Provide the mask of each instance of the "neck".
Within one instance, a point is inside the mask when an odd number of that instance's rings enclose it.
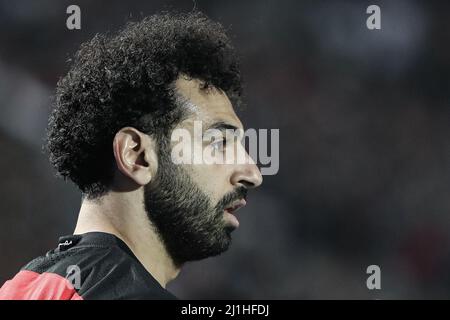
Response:
[[[89,232],[103,232],[113,234],[126,243],[148,272],[165,288],[168,282],[172,280],[178,275],[180,268],[174,264],[165,247],[151,224],[143,207],[136,206],[143,203],[143,196],[136,191],[132,193],[120,193],[112,191],[98,200],[83,200],[74,234],[81,234]]]

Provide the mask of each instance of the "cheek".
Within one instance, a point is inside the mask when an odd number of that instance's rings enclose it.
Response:
[[[230,190],[231,186],[229,176],[227,169],[228,165],[220,165],[216,164],[214,165],[190,165],[187,170],[190,174],[194,182],[216,203],[218,201]]]

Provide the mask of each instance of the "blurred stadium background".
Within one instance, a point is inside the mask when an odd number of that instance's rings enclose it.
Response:
[[[227,27],[242,58],[248,108],[239,114],[247,128],[280,128],[280,172],[274,176],[267,176],[260,190],[250,194],[248,207],[240,213],[242,227],[235,233],[233,247],[223,256],[188,265],[168,288],[180,298],[277,299],[450,298],[450,117],[449,92],[450,58],[450,1],[293,1],[257,0],[236,2],[222,1],[64,1],[0,1],[0,284],[12,276],[22,265],[56,245],[58,236],[72,233],[80,203],[80,194],[72,184],[57,180],[41,149],[52,94],[57,81],[68,69],[67,61],[82,42],[99,32],[118,30],[129,18],[135,19],[163,10],[191,11],[194,6]],[[366,7],[374,3],[381,7],[382,30],[370,32],[366,27]],[[82,12],[82,30],[70,32],[65,26],[69,4],[79,4]],[[381,266],[381,290],[370,291],[366,287],[366,267],[372,264]]]

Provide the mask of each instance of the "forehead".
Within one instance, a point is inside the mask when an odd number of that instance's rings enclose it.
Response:
[[[213,124],[217,122],[224,122],[241,129],[243,128],[241,121],[237,116],[230,101],[225,92],[216,88],[212,87],[205,89],[202,88],[202,82],[197,79],[190,79],[181,76],[176,80],[175,85],[177,92],[189,101],[187,106],[190,114],[185,122],[198,121],[202,121],[206,124]]]

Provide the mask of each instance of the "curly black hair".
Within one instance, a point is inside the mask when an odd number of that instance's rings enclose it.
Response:
[[[57,171],[57,175],[73,181],[87,198],[96,198],[110,191],[115,165],[112,147],[112,141],[117,131],[126,126],[131,126],[158,139],[168,136],[181,117],[180,109],[173,83],[181,75],[201,80],[205,87],[214,86],[224,91],[235,105],[239,104],[242,91],[242,84],[237,55],[221,24],[212,21],[200,12],[183,13],[171,13],[165,12],[147,17],[138,22],[130,22],[115,35],[97,35],[91,40],[81,45],[66,76],[60,79],[57,85],[53,111],[50,115],[45,148],[49,154],[50,161]]]

